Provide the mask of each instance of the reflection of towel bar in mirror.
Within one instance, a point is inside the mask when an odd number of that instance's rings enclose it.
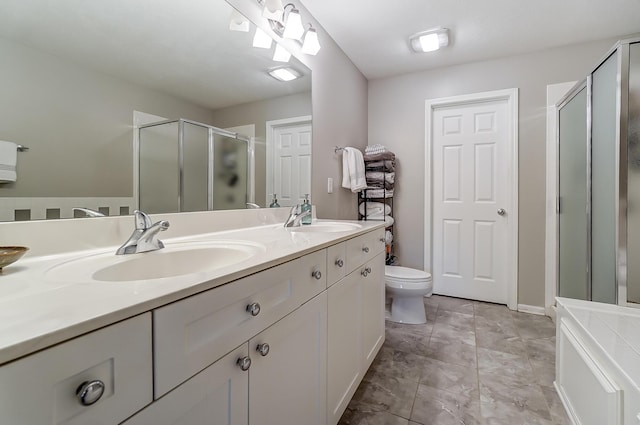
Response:
[[[22,145],[18,144],[20,145],[17,145],[17,151],[20,152],[25,152],[29,150],[29,147]]]

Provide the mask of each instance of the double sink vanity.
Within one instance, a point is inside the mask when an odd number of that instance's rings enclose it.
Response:
[[[165,248],[151,252],[116,256],[115,251],[132,230],[131,217],[0,224],[3,239],[31,247],[30,256],[4,270],[0,278],[0,422],[15,424],[235,424],[336,424],[384,341],[384,223],[314,220],[311,225],[284,229],[286,208],[237,211],[169,214],[158,217],[172,222],[170,230],[162,233]]]

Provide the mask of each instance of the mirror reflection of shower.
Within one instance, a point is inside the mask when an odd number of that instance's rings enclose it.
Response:
[[[248,150],[250,141],[248,137],[212,126],[184,119],[159,121],[139,127],[139,208],[149,213],[186,212],[195,211],[237,209],[246,207],[246,203],[252,201],[249,197],[249,159]]]

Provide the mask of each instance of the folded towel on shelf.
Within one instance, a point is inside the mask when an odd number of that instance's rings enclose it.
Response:
[[[16,168],[17,158],[17,146],[14,142],[0,141],[0,183],[15,182],[17,178]]]
[[[382,189],[391,190],[394,188],[394,184],[388,182],[381,179],[377,179],[373,180],[367,180],[368,188],[369,189]]]
[[[380,144],[376,144],[374,145],[368,145],[365,149],[365,154],[373,154],[382,153],[387,151],[386,147]]]
[[[374,161],[387,160],[394,161],[395,159],[395,155],[393,152],[387,151],[386,152],[370,154],[365,153],[364,158],[365,161]]]
[[[358,149],[350,147],[345,147],[343,153],[343,176],[342,187],[349,189],[353,192],[358,192],[367,187],[365,176],[365,172],[363,156],[361,152]]]
[[[395,221],[393,217],[389,215],[385,215],[384,218],[386,228],[387,227],[391,227],[394,223],[394,221]]]
[[[395,172],[395,161],[389,160],[381,160],[379,161],[365,161],[365,169],[369,171],[374,171]]]
[[[394,189],[387,190],[383,189],[370,189],[372,190],[367,190],[366,194],[367,198],[377,199],[384,198],[388,198],[393,197]]]
[[[377,171],[366,171],[365,176],[368,183],[373,182],[385,182],[393,184],[395,180],[395,172],[388,173]]]
[[[361,215],[369,217],[376,215],[380,215],[380,216],[391,213],[391,207],[381,202],[368,202],[362,202],[359,207],[359,211]],[[364,208],[366,204],[366,209]]]

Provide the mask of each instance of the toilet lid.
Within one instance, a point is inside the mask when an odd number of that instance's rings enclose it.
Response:
[[[385,266],[385,277],[389,280],[417,281],[425,281],[431,279],[431,274],[427,272],[420,270],[399,266]]]

